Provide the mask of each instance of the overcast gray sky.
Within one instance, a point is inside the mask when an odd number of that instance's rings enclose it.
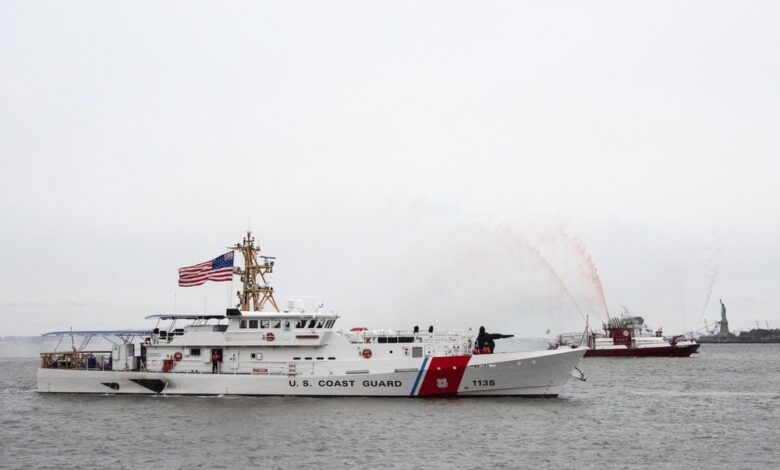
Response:
[[[230,289],[224,283],[186,289],[177,287],[177,268],[214,258],[242,236],[249,219],[266,253],[280,257],[274,283],[282,303],[288,296],[317,295],[343,316],[342,324],[402,328],[433,323],[447,329],[485,324],[491,329],[538,337],[548,328],[579,329],[584,315],[600,318],[625,306],[668,332],[692,329],[719,318],[718,297],[727,302],[732,327],[780,326],[780,188],[780,90],[780,3],[771,1],[423,2],[52,2],[0,0],[0,335],[33,335],[53,330],[144,326],[143,315],[165,312],[222,312]],[[594,267],[605,292],[602,302]]]

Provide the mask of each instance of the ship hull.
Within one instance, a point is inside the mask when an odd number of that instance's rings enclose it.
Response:
[[[687,345],[677,345],[631,348],[622,347],[606,348],[588,349],[585,354],[585,357],[688,357],[694,353],[699,349],[700,345],[695,343]]]
[[[452,396],[494,396],[501,395],[554,397],[558,395],[585,352],[584,348],[574,350],[492,354],[488,355],[438,356],[415,360],[380,360],[362,362],[362,371],[339,372],[333,363],[309,369],[299,364],[294,374],[190,373],[56,369],[39,368],[38,373],[38,392],[121,394],[214,395],[376,396],[419,397]]]

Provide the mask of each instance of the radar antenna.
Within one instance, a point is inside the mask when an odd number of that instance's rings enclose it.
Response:
[[[267,302],[278,312],[279,308],[273,296],[274,290],[268,283],[265,275],[273,272],[274,257],[259,256],[260,247],[255,245],[255,241],[251,231],[247,230],[246,235],[241,243],[227,248],[240,251],[244,258],[245,269],[237,267],[234,273],[240,276],[243,284],[242,291],[237,292],[240,311],[262,311]],[[259,274],[262,283],[258,285],[257,278]]]

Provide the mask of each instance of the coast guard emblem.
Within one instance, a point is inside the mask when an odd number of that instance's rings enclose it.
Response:
[[[448,387],[448,383],[447,378],[438,378],[436,384],[438,389],[444,389]]]

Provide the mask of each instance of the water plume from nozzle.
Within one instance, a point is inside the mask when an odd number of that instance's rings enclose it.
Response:
[[[563,279],[550,263],[543,255],[540,250],[529,241],[525,239],[521,239],[519,243],[527,248],[536,255],[553,279],[560,288],[568,297],[583,319],[587,321],[587,317],[582,311],[573,295],[566,285]]]
[[[609,312],[603,286],[596,265],[588,251],[584,241],[574,236],[568,234],[561,228],[559,228],[559,233],[563,239],[569,242],[581,256],[582,260],[581,266],[583,274],[591,281],[601,299],[603,307],[608,319],[609,317]]]
[[[712,295],[713,290],[719,274],[720,264],[725,246],[726,239],[715,246],[708,257],[712,264],[711,263],[709,274],[707,279],[704,302],[699,320],[700,324],[703,320]]]

